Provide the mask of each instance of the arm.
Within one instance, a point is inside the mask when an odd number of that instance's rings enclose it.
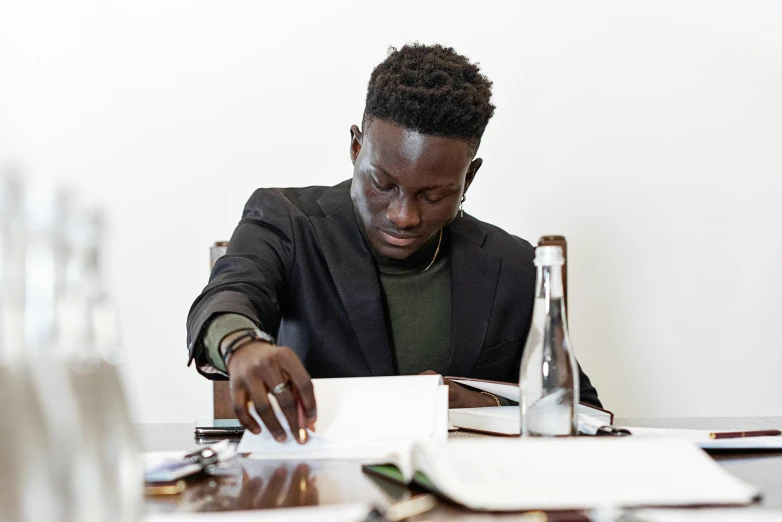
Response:
[[[216,262],[208,284],[192,305],[187,322],[190,361],[195,360],[198,371],[209,378],[222,378],[221,373],[208,363],[206,348],[203,343],[206,328],[217,315],[228,313],[242,315],[266,332],[275,335],[281,318],[281,301],[285,298],[288,275],[293,265],[295,254],[293,232],[287,201],[281,194],[275,191],[261,189],[255,192],[246,204],[242,218],[231,239],[226,254]]]
[[[199,372],[208,377],[229,377],[234,411],[244,426],[257,434],[262,429],[249,412],[254,409],[266,427],[279,442],[285,439],[284,431],[274,413],[267,393],[273,393],[295,435],[313,426],[316,419],[316,405],[310,376],[295,353],[289,348],[255,340],[238,339],[249,330],[257,326],[267,332],[276,332],[282,316],[282,304],[286,298],[288,277],[293,266],[295,251],[289,204],[280,192],[272,190],[257,190],[247,203],[243,216],[232,237],[226,254],[215,263],[209,283],[192,306],[188,318],[188,341],[191,363],[195,358]],[[227,367],[222,356],[233,340],[243,343],[231,355]],[[308,439],[305,435],[298,438],[301,444]],[[281,391],[273,392],[280,385]]]
[[[580,402],[601,408],[603,407],[601,402],[599,399],[597,391],[591,383],[590,379],[583,371],[579,362],[578,366],[579,370],[580,396]]]
[[[201,341],[206,352],[205,357],[206,363],[222,375],[227,376],[227,369],[223,360],[223,355],[220,349],[221,341],[231,334],[240,331],[245,331],[254,329],[259,327],[255,323],[246,317],[238,314],[228,313],[215,316],[213,320],[207,326]]]

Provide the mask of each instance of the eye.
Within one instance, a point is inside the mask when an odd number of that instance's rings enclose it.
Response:
[[[427,196],[426,194],[422,194],[422,198],[427,202],[433,204],[439,203],[445,199],[445,196]]]
[[[379,190],[383,192],[385,192],[391,190],[391,187],[385,187],[380,184],[373,176],[370,176],[370,178],[374,187]]]

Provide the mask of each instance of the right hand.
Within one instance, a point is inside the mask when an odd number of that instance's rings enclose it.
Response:
[[[314,425],[317,419],[317,410],[311,378],[298,357],[290,348],[259,341],[244,345],[234,352],[229,360],[228,372],[230,381],[231,395],[235,414],[242,424],[253,433],[258,434],[262,429],[247,409],[253,406],[266,427],[278,443],[286,440],[286,434],[275,414],[267,395],[280,383],[289,383],[289,388],[275,397],[288,422],[295,439],[302,444],[297,435],[300,429],[309,429],[314,432]],[[221,343],[230,343],[233,337],[242,333],[238,332],[223,339]],[[297,401],[301,403],[303,418],[300,423]]]

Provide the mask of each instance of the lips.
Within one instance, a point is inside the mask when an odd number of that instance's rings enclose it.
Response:
[[[393,235],[383,231],[379,230],[380,235],[385,242],[391,245],[399,247],[406,247],[411,245],[417,241],[421,236],[403,236]]]

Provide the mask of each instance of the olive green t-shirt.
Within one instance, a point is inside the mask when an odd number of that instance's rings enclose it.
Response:
[[[450,355],[451,309],[450,266],[445,234],[436,259],[435,255],[439,233],[426,245],[407,259],[397,260],[385,258],[371,248],[379,273],[387,325],[397,373],[403,375],[413,375],[428,370],[443,374],[447,367]]]

